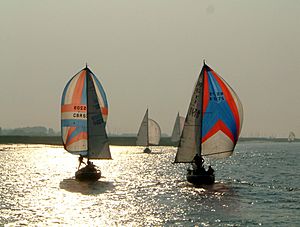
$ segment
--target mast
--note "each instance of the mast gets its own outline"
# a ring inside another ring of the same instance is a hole
[[[202,130],[203,126],[202,128],[203,122],[203,104],[204,88],[204,75],[205,77],[204,71],[206,67],[205,60],[203,60],[203,68],[201,73],[203,73],[202,82],[201,100],[200,117],[200,123],[201,121],[200,130],[200,137],[199,146],[200,146],[199,150],[199,154],[201,157],[202,149]]]
[[[88,68],[86,63],[86,69],[85,67],[86,73],[86,91],[87,107],[87,113],[86,111],[87,117],[87,156],[89,161],[89,138],[90,140],[89,135],[89,116],[88,111],[89,113],[88,109],[89,105],[89,100],[88,96],[89,98],[88,91]]]
[[[148,107],[147,110],[147,119],[146,123],[147,127],[147,148],[149,145],[149,128],[148,115]]]

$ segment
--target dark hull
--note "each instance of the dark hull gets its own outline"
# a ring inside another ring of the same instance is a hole
[[[196,175],[192,174],[188,174],[187,177],[187,181],[195,185],[209,185],[214,184],[215,178],[214,174],[211,175],[207,174],[200,174]]]
[[[78,170],[75,174],[75,179],[79,181],[96,181],[100,179],[101,175],[101,171],[95,168],[91,168],[86,166],[86,167],[83,168]]]
[[[150,148],[146,147],[144,150],[144,153],[151,153],[151,152]]]

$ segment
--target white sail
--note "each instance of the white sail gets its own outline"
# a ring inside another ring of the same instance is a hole
[[[148,146],[148,109],[147,109],[143,119],[140,126],[137,136],[137,138],[136,145],[139,146]]]
[[[192,96],[185,121],[180,141],[175,159],[175,163],[178,162],[192,162],[196,154],[200,154],[200,140],[196,138],[200,138],[201,116],[201,111],[200,106],[202,106],[202,97],[201,95],[203,87],[203,75],[202,70],[196,84]]]
[[[289,134],[288,141],[291,142],[295,140],[295,133],[294,132],[290,132]]]
[[[158,145],[160,140],[161,132],[160,128],[158,124],[158,123],[153,120],[148,118],[148,109],[147,109],[143,119],[142,121],[137,135],[137,139],[136,144],[137,146],[141,146]]]
[[[179,113],[178,113],[176,118],[172,133],[171,137],[171,141],[174,142],[178,142],[180,139],[184,124],[185,118],[179,115]]]
[[[93,79],[89,75],[87,78],[87,84],[88,88],[87,93],[87,110],[88,132],[88,158],[93,159],[111,159],[111,156],[109,148],[108,138],[105,129],[105,123],[101,113],[100,107],[97,94],[95,88]]]
[[[151,119],[148,119],[148,145],[158,145],[160,140],[161,132],[161,130],[157,122]]]

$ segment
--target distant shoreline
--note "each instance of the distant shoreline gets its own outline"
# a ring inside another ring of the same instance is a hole
[[[61,145],[62,147],[62,141],[60,136],[0,136],[0,144],[36,144],[57,145]],[[110,145],[131,146],[135,146],[136,144],[136,137],[118,136],[110,136],[109,139]],[[256,138],[252,137],[250,138],[241,138],[240,137],[239,142],[268,142],[266,141],[273,142],[288,142],[287,138]],[[173,142],[172,142],[169,137],[162,137],[160,141],[160,146],[175,146],[178,144]],[[295,139],[295,142],[300,142],[300,139]]]
[[[60,136],[0,136],[0,144],[38,144],[57,145],[61,145],[62,147],[62,140]],[[111,136],[113,137],[109,137],[109,141],[110,145],[131,146],[135,146],[136,144],[136,137],[116,136]],[[177,144],[172,142],[171,142],[169,137],[162,137],[160,141],[160,145],[167,146],[174,146]]]

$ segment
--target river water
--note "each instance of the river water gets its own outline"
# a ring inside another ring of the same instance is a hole
[[[103,176],[97,183],[81,183],[74,180],[74,174],[78,164],[77,157],[70,154],[59,146],[12,144],[0,145],[0,226],[133,226],[300,226],[300,157],[300,143],[252,142],[238,143],[233,156],[222,160],[206,160],[206,164],[211,164],[215,170],[217,182],[213,186],[202,188],[197,188],[186,182],[185,175],[188,164],[173,164],[176,151],[176,147],[153,147],[151,154],[144,154],[142,147],[133,147],[111,146],[113,160],[97,160],[93,163],[100,167]]]

